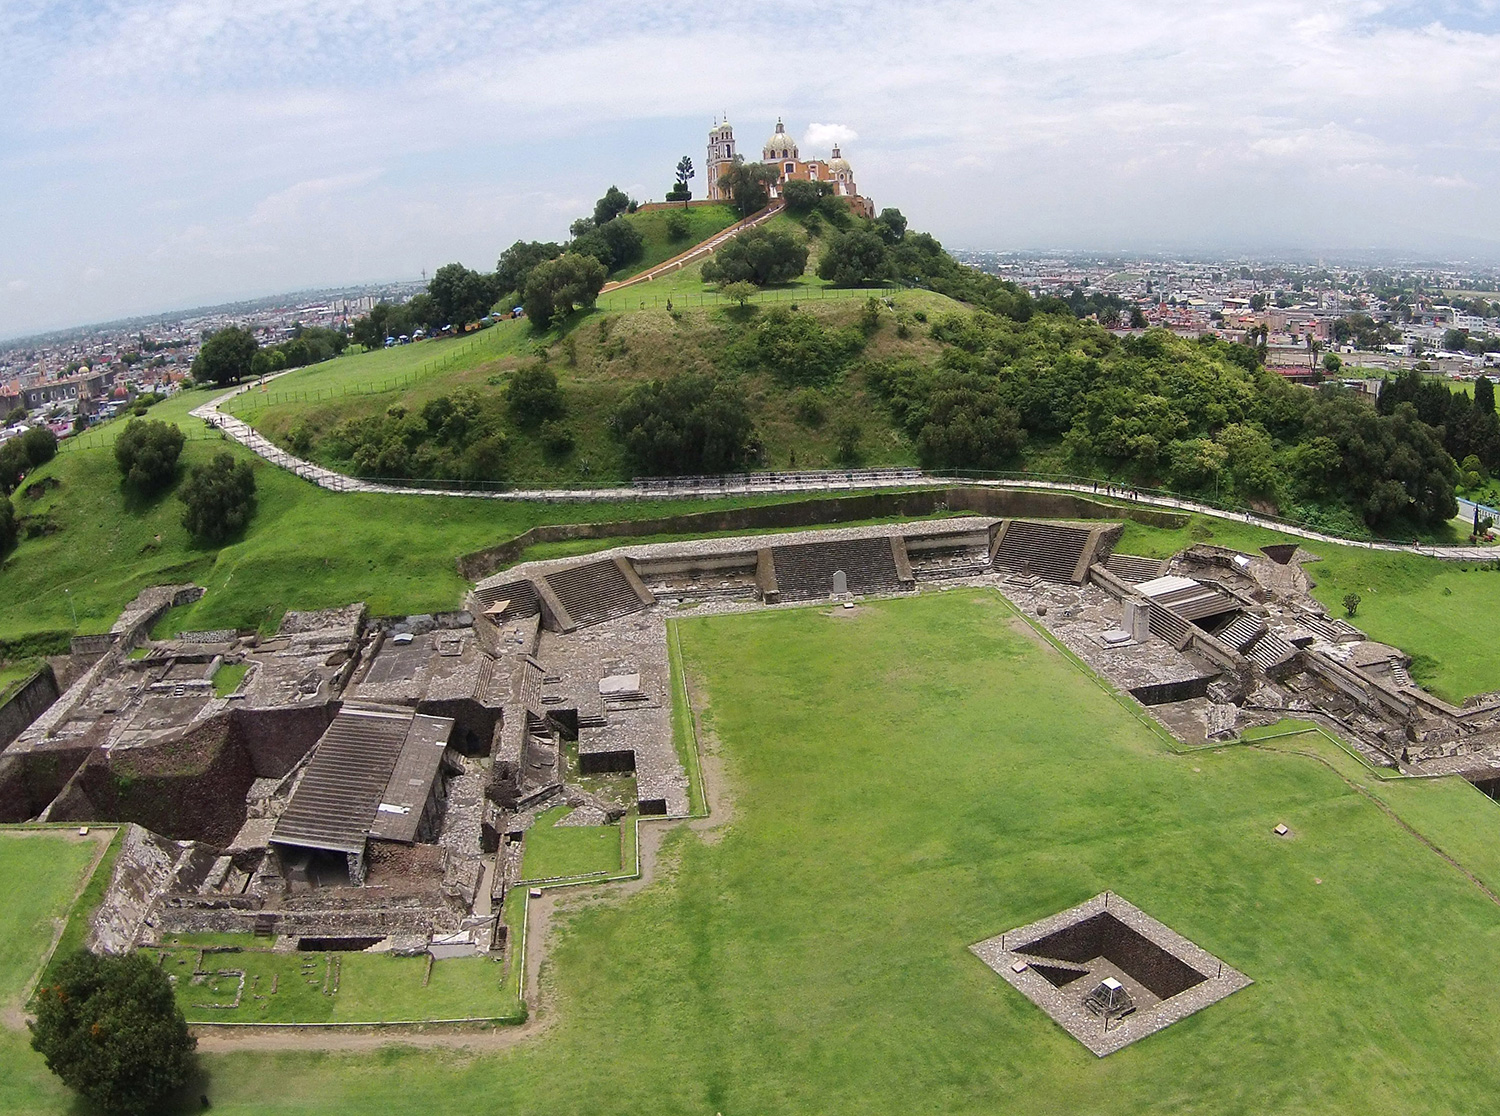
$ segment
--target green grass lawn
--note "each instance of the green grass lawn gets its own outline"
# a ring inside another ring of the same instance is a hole
[[[230,401],[225,410],[248,417],[268,407],[293,402],[308,405],[347,396],[405,390],[432,377],[448,377],[488,363],[529,352],[535,340],[527,320],[507,320],[479,332],[451,338],[438,338],[390,348],[353,353],[287,373]]]
[[[620,825],[559,827],[556,823],[571,813],[571,807],[559,806],[542,813],[527,832],[523,844],[523,877],[530,881],[601,873],[617,873],[621,870],[622,830]]]
[[[82,879],[98,852],[97,839],[80,839],[67,829],[51,832],[0,829],[0,954],[0,1008],[14,1009],[37,971],[56,933],[57,921],[67,916]],[[70,1112],[70,1096],[46,1069],[43,1059],[30,1049],[28,1034],[0,1024],[0,1113]],[[60,950],[76,944],[65,935]]]
[[[249,664],[245,663],[222,664],[215,672],[212,679],[216,695],[220,697],[225,697],[233,692],[238,688],[249,668]]]
[[[202,953],[201,966],[206,975],[196,981],[193,975],[201,960],[196,938],[188,937],[181,947],[149,951],[173,977],[177,1001],[190,1021],[227,1022],[373,1022],[426,1019],[501,1018],[519,1021],[524,1015],[513,993],[502,990],[506,966],[497,959],[478,957],[435,961],[428,979],[426,958],[350,952],[327,953],[315,952],[275,953],[252,939],[229,940],[224,935],[198,944],[239,946],[238,951]],[[240,980],[233,970],[244,972],[244,986],[238,1007],[232,1007]]]
[[[370,1113],[420,1090],[425,1112],[865,1113],[1446,1113],[1485,1110],[1500,1077],[1491,1053],[1500,1037],[1492,974],[1500,962],[1500,906],[1393,820],[1360,787],[1373,773],[1300,737],[1179,756],[1041,640],[993,592],[955,591],[834,611],[811,608],[681,620],[677,626],[696,699],[724,760],[734,816],[711,842],[679,829],[667,839],[662,879],[623,903],[585,906],[566,916],[548,965],[558,1017],[544,1034],[507,1054],[465,1057],[395,1048],[374,1056],[239,1054],[204,1059],[214,1109],[225,1113]],[[1066,907],[1110,888],[1253,977],[1252,987],[1106,1059],[1097,1059],[967,952],[970,943]],[[1376,785],[1374,793],[1494,887],[1500,884],[1496,806],[1457,779]]]

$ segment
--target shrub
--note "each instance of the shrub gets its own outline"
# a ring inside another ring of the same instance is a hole
[[[841,329],[825,327],[812,314],[791,312],[777,308],[768,314],[748,340],[748,362],[766,368],[785,384],[824,384],[838,374],[863,346],[865,336],[856,328]]]
[[[13,505],[8,496],[0,495],[0,555],[6,552],[15,544],[18,534],[18,527]]]
[[[506,392],[506,406],[513,420],[523,428],[531,429],[539,426],[545,421],[560,418],[565,410],[565,402],[555,374],[542,364],[527,364],[516,371]]]
[[[143,493],[156,492],[168,486],[175,477],[177,465],[185,439],[183,433],[175,424],[136,418],[131,420],[117,438],[114,451],[118,466],[127,484]]]
[[[54,980],[37,989],[37,1018],[29,1024],[32,1047],[44,1056],[48,1067],[67,1085],[110,1116],[139,1116],[160,1111],[163,1101],[186,1082],[195,1041],[174,998],[167,975],[143,953],[100,957],[81,949],[59,963]]]
[[[1356,614],[1362,599],[1358,593],[1351,592],[1344,595],[1342,603],[1348,617],[1353,618]]]
[[[613,417],[613,426],[635,468],[643,474],[682,474],[727,472],[743,468],[754,451],[754,430],[744,395],[728,382],[688,373],[678,373],[665,380],[652,380],[633,389],[623,398]]]
[[[572,430],[562,423],[549,421],[542,424],[540,430],[540,438],[544,450],[548,455],[559,458],[565,456],[573,450],[575,442]]]
[[[218,542],[234,536],[244,528],[253,512],[255,500],[255,484],[252,466],[247,462],[237,462],[229,453],[219,453],[207,466],[197,466],[179,494],[186,508],[182,523],[194,537],[209,542]]]
[[[798,392],[793,402],[793,414],[797,421],[803,425],[812,428],[819,428],[827,418],[822,395],[814,389],[807,388]]]
[[[686,239],[691,234],[691,223],[686,213],[674,211],[668,214],[664,222],[665,230],[670,240],[679,241]]]
[[[840,423],[836,432],[836,459],[839,464],[846,466],[858,464],[861,458],[859,443],[863,433],[862,429],[858,422],[848,419]]]

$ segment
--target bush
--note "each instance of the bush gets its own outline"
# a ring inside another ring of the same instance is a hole
[[[666,218],[664,224],[665,230],[670,240],[674,242],[684,240],[691,234],[691,223],[686,213],[680,212],[671,212]]]
[[[840,422],[836,432],[836,459],[839,464],[847,467],[858,464],[861,458],[859,445],[863,432],[858,422],[851,419]]]
[[[516,371],[506,392],[506,404],[511,417],[519,426],[529,429],[536,428],[546,421],[560,418],[565,412],[564,398],[554,373],[540,363],[525,365]]]
[[[1344,595],[1342,603],[1348,617],[1353,618],[1356,614],[1362,599],[1358,593],[1351,592]]]
[[[791,312],[778,308],[768,314],[747,340],[748,354],[742,348],[742,360],[769,369],[783,384],[799,385],[828,383],[864,346],[864,335],[856,328],[841,329],[825,327],[812,314]]]
[[[13,506],[8,496],[0,495],[0,554],[7,552],[15,544],[18,534],[18,526]]]
[[[540,430],[540,438],[544,451],[550,456],[560,458],[565,456],[573,450],[575,442],[572,430],[562,423],[549,421],[542,424]]]
[[[127,484],[143,493],[152,493],[167,487],[175,477],[177,465],[185,440],[183,433],[176,425],[158,421],[133,418],[117,438],[114,450],[118,466]]]
[[[799,423],[810,428],[818,428],[824,423],[826,416],[824,401],[822,395],[814,389],[808,388],[798,392],[793,402],[793,415]]]
[[[247,524],[254,510],[256,488],[252,466],[247,462],[237,462],[229,453],[219,453],[208,465],[196,467],[178,496],[187,507],[181,523],[194,537],[207,542],[219,542],[238,534]]]
[[[49,1069],[71,1088],[110,1116],[139,1116],[160,1111],[163,1102],[186,1083],[195,1043],[165,973],[141,952],[118,956],[97,956],[81,949],[59,963],[54,980],[37,989],[37,1018],[29,1024],[32,1047],[44,1056]]]
[[[705,282],[718,283],[750,282],[759,286],[787,282],[802,274],[806,266],[808,248],[788,232],[763,228],[754,228],[741,233],[722,246],[703,266],[702,273]]]
[[[755,450],[753,426],[744,395],[728,383],[689,373],[679,373],[666,380],[652,380],[635,388],[623,398],[613,417],[613,426],[636,470],[646,475],[715,473],[737,471],[746,465]]]

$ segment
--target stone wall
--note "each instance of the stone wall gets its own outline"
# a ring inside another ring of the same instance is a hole
[[[61,695],[52,666],[44,664],[0,709],[0,749],[4,748],[17,738],[27,727]]]
[[[670,534],[686,535],[771,528],[797,528],[889,517],[915,518],[945,511],[1000,517],[1047,519],[1130,519],[1161,528],[1180,528],[1187,516],[1143,507],[1114,505],[1069,493],[983,487],[952,488],[866,494],[637,520],[538,526],[494,547],[460,556],[457,560],[458,573],[468,581],[478,581],[519,560],[527,548],[539,543]]]

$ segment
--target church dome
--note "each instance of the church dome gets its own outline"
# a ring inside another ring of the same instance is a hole
[[[851,173],[850,163],[841,155],[838,145],[834,145],[831,154],[831,158],[828,165],[831,172],[836,173],[842,172],[847,174]]]
[[[763,150],[765,158],[796,158],[797,154],[796,143],[786,134],[782,120],[778,118],[774,132],[765,145]]]

